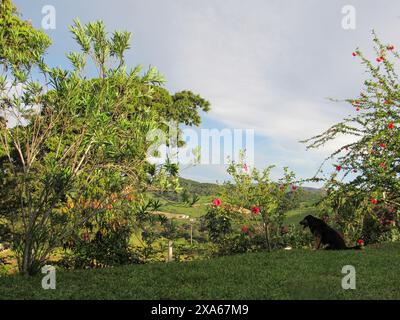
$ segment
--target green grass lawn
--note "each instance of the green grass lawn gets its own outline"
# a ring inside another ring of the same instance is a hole
[[[225,257],[211,260],[182,263],[162,263],[95,270],[69,271],[57,271],[57,290],[41,290],[41,275],[31,278],[16,276],[4,276],[0,278],[0,298],[5,299],[400,299],[400,243],[369,247],[361,251],[340,251],[336,252],[303,250],[264,252]],[[352,265],[357,269],[356,290],[343,290],[341,286],[342,270],[343,265]]]

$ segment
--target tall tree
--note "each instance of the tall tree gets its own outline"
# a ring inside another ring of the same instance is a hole
[[[13,248],[16,254],[21,273],[32,274],[38,271],[55,248],[59,246],[66,237],[89,221],[94,215],[108,210],[108,203],[116,192],[124,192],[128,186],[139,190],[147,183],[148,169],[146,154],[151,142],[146,140],[146,133],[158,127],[162,116],[149,100],[165,81],[154,67],[142,74],[140,66],[130,70],[126,65],[124,55],[129,46],[130,32],[116,32],[110,35],[105,30],[104,24],[100,21],[82,25],[77,19],[70,29],[81,50],[67,55],[74,69],[49,68],[44,62],[43,55],[50,42],[46,35],[32,29],[29,23],[20,20],[9,1],[2,1],[1,39],[0,63],[5,67],[0,80],[0,110],[2,117],[0,132],[0,215],[10,228],[13,236]],[[191,110],[185,118],[178,121],[198,123],[196,100],[189,100],[185,107]],[[33,67],[38,68],[44,79],[33,80]],[[95,77],[88,77],[92,67],[98,71]],[[70,209],[67,213],[62,209],[66,206]]]

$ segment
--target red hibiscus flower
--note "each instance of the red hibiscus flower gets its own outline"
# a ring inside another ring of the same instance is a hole
[[[385,143],[381,143],[380,146],[383,150],[386,146],[386,144]]]
[[[355,53],[354,51],[352,54],[353,57],[356,57],[357,55],[356,51]]]
[[[391,121],[388,125],[388,126],[389,129],[393,129],[394,127],[394,123],[392,122]]]
[[[246,226],[244,226],[241,228],[241,232],[244,233],[248,232],[249,230],[250,229]]]
[[[336,165],[336,171],[338,171],[338,172],[342,170],[342,168],[339,164],[337,167]]]
[[[357,240],[357,245],[358,245],[362,246],[364,243],[365,242],[361,239]]]
[[[294,185],[290,188],[294,191],[298,190],[297,189],[297,186]]]
[[[254,206],[251,210],[254,215],[258,215],[260,213],[260,209],[258,207]]]
[[[370,202],[375,205],[378,204],[378,200],[376,198],[372,198],[371,197]]]
[[[214,200],[213,203],[216,207],[217,207],[221,206],[222,202],[221,199],[218,198]]]

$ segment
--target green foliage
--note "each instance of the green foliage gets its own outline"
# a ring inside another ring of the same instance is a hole
[[[399,106],[400,96],[400,89],[398,81],[397,68],[399,54],[392,45],[384,45],[373,32],[374,50],[377,57],[376,62],[369,60],[359,49],[354,53],[365,67],[368,77],[364,83],[364,87],[357,98],[345,100],[355,112],[323,133],[306,141],[309,148],[317,148],[341,135],[347,135],[355,138],[355,142],[342,146],[324,161],[334,161],[336,170],[329,178],[325,179],[327,192],[326,203],[330,203],[337,218],[347,232],[355,234],[362,234],[367,239],[378,238],[368,234],[363,229],[365,219],[370,215],[377,219],[374,208],[378,204],[394,210],[394,221],[398,224],[400,204],[399,198],[400,190],[399,174],[400,170],[400,132],[399,128],[400,120]],[[317,174],[321,172],[322,165]]]
[[[228,202],[234,205],[251,210],[257,208],[256,214],[261,216],[262,220],[262,226],[265,237],[265,241],[266,245],[269,250],[274,246],[273,242],[280,237],[279,231],[283,226],[286,212],[291,209],[297,206],[298,191],[297,190],[298,186],[294,185],[295,177],[294,173],[289,171],[288,168],[284,168],[284,176],[275,182],[270,179],[271,170],[275,167],[270,165],[261,172],[254,168],[250,170],[242,157],[238,163],[231,162],[227,170],[233,179],[233,183],[227,183],[226,198]],[[270,234],[272,229],[273,234]]]
[[[188,204],[189,204],[190,207],[192,207],[197,204],[200,200],[200,197],[197,195],[192,195],[191,199],[190,199]]]
[[[142,262],[141,257],[150,254],[152,244],[160,236],[155,231],[156,222],[160,220],[160,216],[153,215],[153,212],[159,208],[159,204],[155,201],[143,202],[132,201],[132,198],[128,195],[113,193],[105,206],[107,210],[104,212],[95,214],[93,219],[87,221],[83,227],[76,231],[69,239],[65,240],[63,246],[65,250],[65,254],[60,263],[63,267],[84,268],[90,267],[94,268],[119,265]],[[134,234],[141,232],[142,240],[146,243],[141,252],[133,249],[131,245],[131,240]],[[86,210],[91,210],[97,203],[89,203]],[[165,223],[163,219],[161,222]]]
[[[16,14],[16,9],[11,0],[0,0],[0,64],[7,68],[12,68],[18,74],[18,78],[22,78],[23,74],[35,63],[40,63],[43,55],[51,43],[51,42],[47,35],[41,31],[35,30],[29,22],[21,19]]]
[[[187,190],[185,188],[181,194],[181,201],[184,203],[188,203],[190,200],[190,196]]]
[[[209,237],[211,241],[215,243],[219,243],[224,241],[226,236],[232,232],[233,228],[233,220],[235,216],[238,217],[237,213],[232,211],[229,206],[224,205],[219,207],[215,206],[210,206],[206,215],[202,217],[203,225],[208,232]]]
[[[200,125],[201,121],[199,110],[206,112],[210,111],[210,103],[200,96],[189,91],[184,91],[176,93],[172,96],[166,89],[159,87],[154,87],[152,95],[148,101],[162,118],[177,123],[181,123],[190,126],[196,126]]]
[[[51,68],[44,64],[43,54],[49,43],[41,32],[37,32],[17,17],[11,3],[3,0],[0,23],[7,24],[7,28],[2,28],[0,62],[6,69],[11,65],[10,81],[6,79],[7,72],[0,77],[0,168],[0,217],[12,231],[13,245],[21,273],[36,273],[53,251],[67,239],[73,237],[89,224],[96,226],[97,231],[108,230],[102,238],[79,244],[78,252],[85,252],[86,257],[83,261],[95,260],[107,265],[122,262],[125,258],[120,256],[129,251],[127,239],[130,235],[131,227],[122,227],[110,233],[115,223],[121,224],[120,212],[125,204],[121,201],[112,203],[113,195],[135,198],[148,188],[167,190],[172,189],[179,190],[178,167],[169,162],[156,168],[147,162],[147,153],[152,142],[145,135],[152,130],[163,128],[163,124],[173,119],[188,124],[200,123],[196,108],[208,109],[208,102],[196,95],[186,93],[180,104],[182,117],[178,119],[167,108],[174,108],[172,95],[160,87],[165,80],[153,66],[143,74],[140,67],[129,69],[125,64],[124,55],[129,46],[130,33],[116,31],[111,35],[106,32],[104,22],[98,21],[83,25],[78,19],[70,29],[80,48],[80,52],[70,52],[67,57],[71,61],[73,69]],[[144,218],[134,222],[147,230],[143,238],[150,243],[153,237],[150,225],[154,222],[150,215],[145,216],[139,207],[136,216]],[[163,105],[151,97],[159,91],[170,97],[172,104]],[[30,68],[35,65],[44,77],[35,81]],[[94,78],[87,76],[90,66],[96,66],[97,74]],[[113,252],[108,252],[113,242],[119,243]],[[10,125],[10,119],[14,119],[15,124]],[[149,225],[146,229],[141,223]]]
[[[180,196],[181,197],[181,201],[185,204],[190,207],[194,207],[193,206],[200,201],[200,197],[196,194],[190,195],[188,191],[185,189],[184,189]]]

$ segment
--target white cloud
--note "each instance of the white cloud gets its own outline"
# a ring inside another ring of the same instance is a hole
[[[207,117],[234,128],[254,128],[258,136],[264,137],[269,143],[263,143],[259,137],[256,146],[256,161],[259,166],[271,163],[290,166],[303,176],[312,175],[322,160],[339,145],[348,142],[348,138],[341,138],[320,150],[305,152],[305,146],[297,142],[321,132],[347,115],[350,110],[346,105],[329,103],[325,97],[348,98],[358,94],[365,76],[363,69],[351,53],[358,45],[374,60],[370,30],[375,29],[384,41],[390,41],[400,48],[400,41],[397,30],[400,26],[400,1],[388,0],[382,3],[371,0],[353,0],[352,5],[356,8],[357,20],[357,30],[343,30],[341,26],[342,17],[341,8],[348,3],[338,0],[331,1],[309,0],[253,0],[248,2],[236,0],[225,1],[215,0],[200,1],[190,0],[177,0],[121,1],[111,6],[107,0],[87,0],[76,10],[70,5],[57,4],[63,13],[62,19],[69,23],[77,14],[85,21],[95,18],[103,18],[110,29],[115,28],[127,29],[133,32],[133,49],[127,57],[130,65],[139,63],[156,65],[166,76],[170,90],[192,89],[212,102],[212,110]],[[195,177],[218,175],[213,169],[222,175],[223,167],[211,169],[205,167],[193,169]],[[66,34],[62,34],[56,43],[64,45]]]
[[[267,137],[271,142],[268,150],[256,149],[265,157],[259,157],[261,163],[277,160],[279,165],[292,165],[303,174],[314,172],[325,157],[342,145],[355,140],[350,137],[342,137],[328,144],[322,149],[305,152],[305,146],[297,142],[320,133],[352,112],[348,105],[330,103],[325,97],[347,98],[358,94],[364,76],[358,63],[350,54],[358,44],[370,49],[372,42],[369,32],[375,23],[381,25],[382,15],[372,2],[365,4],[361,11],[361,3],[356,4],[360,22],[357,30],[347,34],[341,27],[341,1],[336,1],[327,5],[314,1],[297,2],[289,1],[253,1],[251,6],[244,2],[232,1],[228,7],[217,1],[186,5],[178,6],[179,18],[177,23],[182,26],[179,45],[170,61],[174,66],[173,81],[175,87],[192,89],[199,92],[211,101],[213,108],[209,116],[233,128],[254,128],[257,134]],[[366,23],[363,14],[368,16],[372,10],[378,19]],[[397,21],[389,18],[383,25],[395,27]],[[399,7],[395,2],[391,2],[392,7]]]

